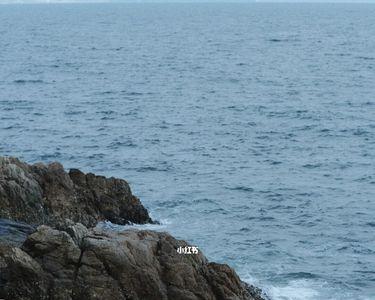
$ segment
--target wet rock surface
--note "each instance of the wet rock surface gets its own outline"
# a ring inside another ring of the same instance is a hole
[[[26,239],[28,235],[35,231],[35,227],[29,225],[25,223],[22,223],[9,220],[5,219],[0,219],[0,244],[4,244],[12,246],[21,246]]]

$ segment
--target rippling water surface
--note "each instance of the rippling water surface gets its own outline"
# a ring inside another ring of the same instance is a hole
[[[375,299],[375,21],[375,5],[177,4],[113,5],[0,5],[0,154],[20,157],[30,162],[58,160],[70,167],[126,178],[155,218],[164,222],[160,227],[199,246],[211,260],[230,263],[243,278],[259,285],[275,300],[343,299]]]

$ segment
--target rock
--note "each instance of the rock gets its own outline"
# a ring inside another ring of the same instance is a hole
[[[45,273],[40,264],[37,262],[30,256],[19,248],[0,244],[0,299],[11,300],[29,300],[34,299],[47,300],[48,290],[48,284],[51,280],[50,275]]]
[[[170,300],[265,300],[260,290],[241,281],[233,269],[226,265],[209,262],[202,253],[192,254],[179,254],[177,248],[190,246],[185,242],[177,240],[167,233],[144,230],[130,229],[119,232],[100,227],[94,227],[99,221],[106,220],[119,224],[152,222],[147,211],[133,194],[125,180],[87,174],[73,168],[68,174],[60,163],[28,165],[14,158],[0,158],[0,299],[15,300]]]
[[[200,253],[188,255],[178,254],[176,248],[187,246],[186,242],[177,240],[165,233],[132,229],[116,232],[99,228],[87,229],[81,224],[74,224],[66,231],[54,229],[48,226],[41,226],[27,238],[21,249],[9,247],[0,246],[0,297],[7,300],[28,299],[79,300],[84,299],[90,300],[99,299],[168,300],[191,300],[200,299],[215,300],[236,299],[263,300],[258,290],[243,283],[232,269],[227,265],[211,263]]]
[[[96,225],[99,221],[106,220],[119,224],[137,223],[141,224],[153,222],[138,198],[132,195],[129,185],[125,180],[113,178],[107,178],[89,173],[85,174],[76,169],[71,170],[68,174],[60,163],[28,165],[15,158],[0,157],[0,218],[5,218],[37,225],[44,224],[54,225],[69,219],[83,224],[90,227]]]

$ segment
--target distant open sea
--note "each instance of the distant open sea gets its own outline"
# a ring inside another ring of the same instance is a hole
[[[165,230],[198,246],[212,260],[227,263],[234,267],[242,278],[263,288],[273,300],[375,300],[375,4],[101,4],[81,5],[0,5],[0,154],[17,156],[29,162],[60,160],[67,168],[74,167],[104,175],[126,178],[154,217],[163,223],[156,229]]]

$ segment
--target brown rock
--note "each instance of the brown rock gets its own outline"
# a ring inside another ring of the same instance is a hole
[[[152,221],[139,199],[132,195],[129,185],[125,180],[87,174],[75,169],[67,173],[61,164],[57,163],[46,165],[42,164],[28,165],[14,158],[8,158],[0,157],[0,217],[33,224],[58,224],[66,219],[70,219],[88,226],[95,226],[99,221],[106,220],[119,224],[126,224],[130,222],[144,224]]]

